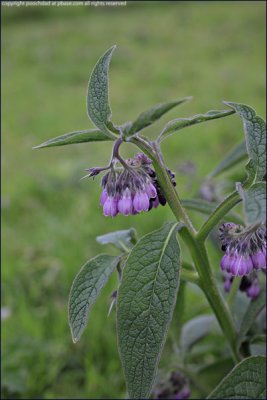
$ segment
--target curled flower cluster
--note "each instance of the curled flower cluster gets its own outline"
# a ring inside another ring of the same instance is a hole
[[[245,293],[248,297],[252,299],[256,299],[259,295],[261,290],[260,287],[258,278],[256,273],[253,271],[250,275],[246,276],[243,276],[240,283],[239,288],[240,291]],[[234,276],[225,273],[224,278],[224,289],[227,293],[230,291],[232,284],[234,280]]]
[[[127,159],[123,168],[112,168],[108,173],[103,176],[101,184],[103,190],[100,199],[100,203],[103,207],[103,215],[114,217],[119,213],[126,216],[138,214],[143,211],[148,211],[159,206],[159,204],[164,205],[166,204],[166,199],[161,191],[157,180],[155,171],[151,167],[151,161],[144,153],[137,153],[133,159]],[[175,186],[174,175],[169,169],[168,172],[173,183]]]
[[[191,392],[189,388],[188,380],[183,373],[177,371],[173,371],[170,376],[168,380],[166,381],[159,382],[154,393],[153,398],[158,399],[163,399],[184,400],[189,399]]]
[[[246,230],[241,225],[237,225],[233,223],[224,223],[220,228],[220,239],[222,243],[222,249],[225,253],[221,260],[220,266],[222,270],[233,276],[242,276],[249,275],[254,270],[266,270],[266,227],[262,224]]]

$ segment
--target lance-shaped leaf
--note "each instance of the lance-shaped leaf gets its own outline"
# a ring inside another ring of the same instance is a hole
[[[242,161],[248,158],[247,153],[245,140],[233,148],[224,158],[217,166],[208,176],[209,178],[217,176],[222,173],[234,167]]]
[[[256,114],[255,110],[249,106],[242,104],[235,103],[231,102],[223,102],[227,105],[236,111],[241,118],[243,122],[247,151],[249,157],[253,162],[253,168],[251,168],[251,163],[248,172],[249,174],[253,174],[255,180],[257,181],[262,180],[266,173],[266,125],[264,120]]]
[[[113,139],[117,137],[109,130],[117,131],[113,125],[110,120],[111,116],[111,110],[109,105],[108,80],[108,76],[109,66],[113,51],[115,50],[116,46],[112,46],[98,61],[95,66],[92,72],[89,82],[88,86],[87,101],[87,108],[88,116],[96,126],[98,128],[108,136]]]
[[[130,136],[136,133],[149,126],[155,122],[159,119],[166,113],[173,108],[184,103],[184,102],[188,101],[192,99],[192,97],[185,97],[185,98],[178,100],[157,104],[153,106],[148,110],[141,113],[136,120],[124,126],[125,130],[126,136]]]
[[[234,113],[234,111],[224,110],[211,110],[204,114],[199,114],[191,117],[185,118],[181,118],[175,119],[169,122],[164,128],[160,135],[161,140],[183,128],[197,124],[203,122],[224,117],[230,115]]]
[[[95,302],[101,290],[108,280],[111,274],[116,267],[119,261],[119,257],[110,256],[110,255],[101,254],[90,260],[85,264],[75,278],[72,285],[69,297],[69,321],[73,342],[76,343],[80,338],[87,325],[89,312],[92,306]]]
[[[104,235],[103,235],[96,237],[97,242],[104,245],[105,244],[113,244],[121,250],[124,250],[122,251],[128,250],[128,247],[132,247],[137,241],[136,230],[133,228],[129,228],[131,229],[111,232]]]
[[[51,139],[39,145],[34,147],[33,149],[48,147],[61,146],[71,144],[76,144],[85,142],[100,141],[106,141],[113,140],[108,136],[102,132],[98,129],[89,129],[91,130],[76,131],[65,134]]]
[[[212,393],[208,397],[208,399],[266,399],[266,358],[262,356],[256,356],[245,359],[235,366],[230,373],[226,376]]]
[[[183,201],[182,199],[182,204],[186,209],[201,212],[199,213],[210,215],[218,206],[218,204],[216,203],[201,199],[184,199]],[[227,216],[227,218],[231,218],[231,221],[238,224],[242,224],[243,222],[242,218],[236,213],[232,211],[230,211],[230,212],[226,214],[224,218]]]
[[[237,188],[243,200],[244,211],[246,218],[247,225],[255,224],[259,222],[263,222],[266,221],[266,183],[262,182],[259,182],[252,185],[248,190],[244,191],[239,183],[237,184]]]
[[[176,233],[179,225],[175,223],[168,223],[158,230],[148,234],[141,239],[132,250],[126,263],[123,273],[122,283],[119,289],[117,312],[118,340],[120,355],[126,379],[129,397],[133,399],[144,399],[149,397],[169,325],[172,317],[179,285],[180,257],[180,251],[176,237]]]
[[[265,285],[261,285],[261,292],[259,296],[255,299],[251,300],[251,301],[245,313],[241,323],[238,337],[237,346],[239,347],[244,340],[249,330],[252,326],[256,318],[266,305],[266,290]]]

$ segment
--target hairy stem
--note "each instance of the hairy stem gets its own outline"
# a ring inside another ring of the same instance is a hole
[[[235,362],[239,361],[240,357],[236,349],[236,342],[237,334],[232,316],[228,306],[220,293],[211,269],[205,246],[202,240],[200,240],[186,212],[183,208],[178,195],[172,183],[163,161],[162,155],[158,156],[158,149],[145,143],[144,141],[140,142],[137,138],[133,138],[132,142],[136,144],[140,148],[152,159],[159,183],[163,191],[169,205],[173,213],[178,221],[183,221],[185,226],[178,232],[190,251],[194,263],[199,276],[199,281],[201,286],[210,305],[213,310],[231,349],[233,358]]]

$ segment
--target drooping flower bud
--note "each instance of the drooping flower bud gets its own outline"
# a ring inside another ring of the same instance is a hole
[[[123,193],[121,198],[118,201],[118,211],[122,214],[126,216],[127,216],[130,214],[132,214],[133,206],[132,197],[129,188],[126,188]]]
[[[146,192],[138,191],[135,195],[133,200],[133,204],[135,211],[139,212],[144,211],[148,211],[149,207],[149,200],[148,196]]]
[[[261,250],[257,251],[254,255],[253,253],[251,257],[253,264],[254,268],[257,270],[262,269],[266,269],[266,253],[265,248],[264,250]]]
[[[255,279],[251,285],[246,291],[247,296],[253,299],[255,299],[259,296],[260,292],[260,287],[257,279]]]
[[[114,217],[118,214],[117,201],[114,197],[107,197],[107,198],[103,206],[103,212],[105,216],[109,216]]]
[[[106,189],[104,189],[101,194],[100,200],[100,204],[103,206],[108,197],[108,193],[107,193]]]

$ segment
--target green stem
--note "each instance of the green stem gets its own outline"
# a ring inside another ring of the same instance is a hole
[[[205,240],[208,236],[210,232],[231,209],[237,204],[241,201],[240,195],[239,195],[237,191],[234,191],[234,192],[224,199],[224,201],[220,204],[218,206],[205,222],[200,229],[197,235],[197,238],[201,241],[205,241]]]
[[[227,303],[230,307],[231,306],[233,302],[240,285],[241,281],[241,277],[235,277],[232,283],[232,284],[229,295],[227,299]]]
[[[237,363],[240,357],[236,349],[236,339],[237,335],[232,317],[229,308],[221,295],[219,291],[209,263],[209,261],[203,241],[199,239],[193,226],[186,212],[183,208],[178,195],[172,183],[163,161],[162,155],[158,153],[157,149],[143,140],[139,140],[137,137],[130,140],[134,143],[152,159],[157,176],[158,181],[163,191],[169,205],[172,211],[178,221],[183,221],[185,226],[178,232],[188,247],[199,276],[199,281],[208,301],[214,312],[225,336],[230,346],[234,360]]]
[[[199,277],[197,273],[193,271],[190,271],[184,268],[182,268],[181,273],[181,279],[185,281],[187,281],[197,285],[198,286],[200,286],[200,282]]]

